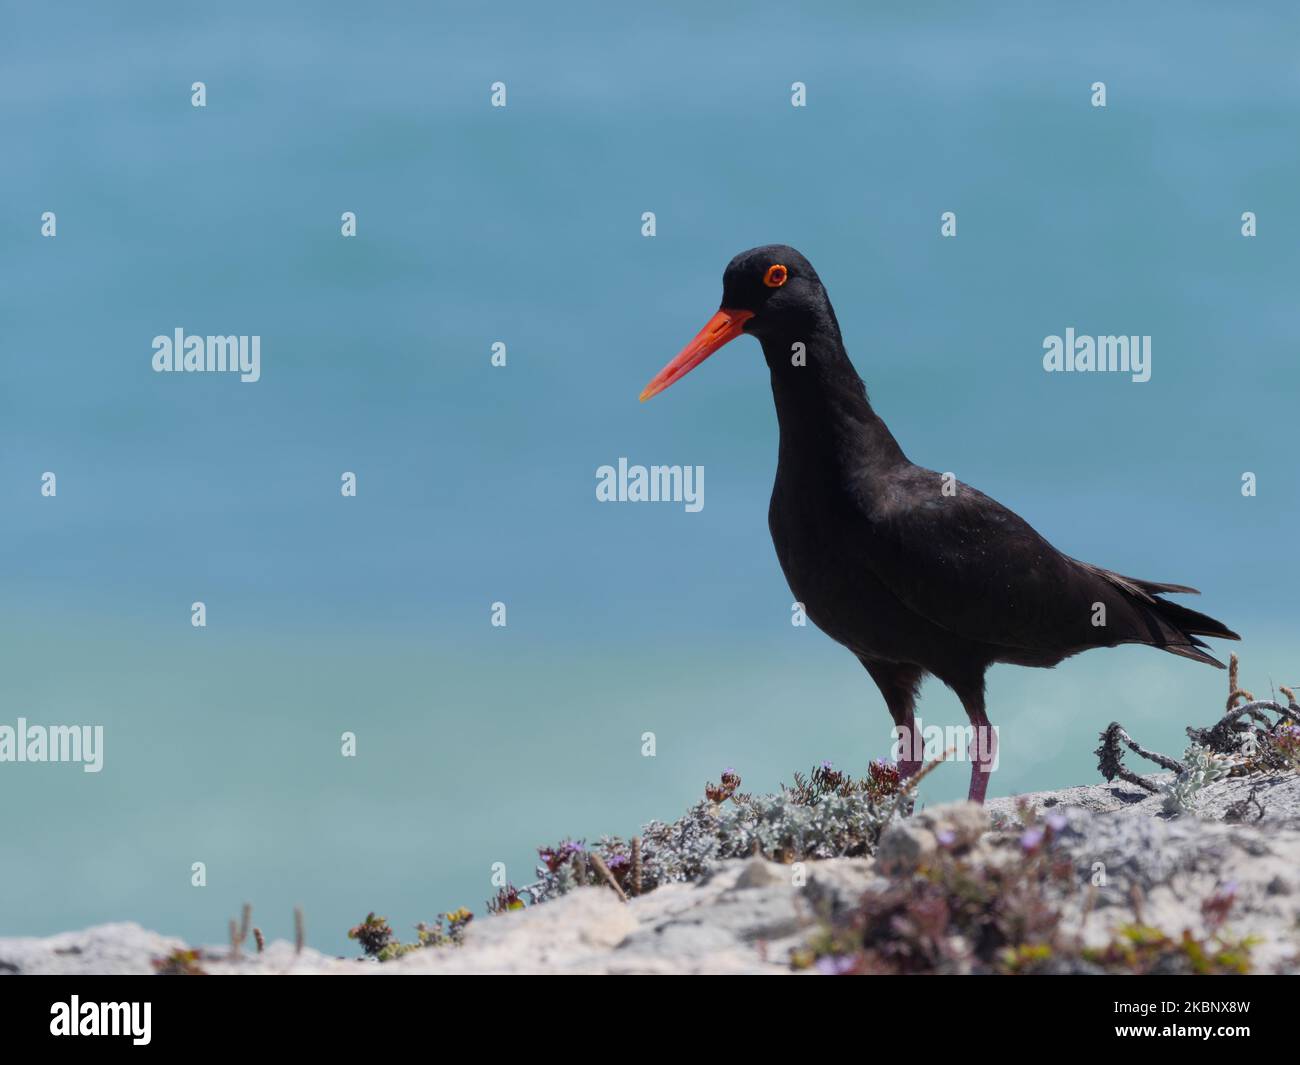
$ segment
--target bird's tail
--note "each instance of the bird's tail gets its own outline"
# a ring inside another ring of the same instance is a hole
[[[1146,642],[1167,652],[1224,669],[1224,664],[1206,652],[1209,646],[1197,637],[1204,636],[1239,641],[1239,635],[1214,618],[1160,597],[1167,593],[1199,594],[1198,590],[1186,586],[1148,581],[1124,576],[1107,570],[1089,566],[1100,576],[1124,592],[1141,614],[1150,636]]]

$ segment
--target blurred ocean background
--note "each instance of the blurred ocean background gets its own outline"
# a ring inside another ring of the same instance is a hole
[[[526,884],[540,845],[677,817],[727,765],[763,792],[825,758],[857,771],[889,749],[889,715],[858,662],[812,627],[797,628],[765,525],[777,430],[758,342],[742,339],[649,405],[636,394],[715,310],[727,259],[756,243],[791,242],[818,266],[871,397],[914,461],[956,474],[1018,511],[1065,552],[1133,575],[1199,586],[1202,608],[1243,633],[1243,681],[1258,694],[1300,680],[1296,568],[1300,370],[1300,12],[1281,3],[1249,12],[1216,4],[661,4],[623,13],[606,4],[391,4],[254,4],[0,5],[0,270],[0,723],[103,724],[106,766],[0,764],[0,935],[36,935],[121,919],[212,943],[246,899],[269,937],[292,935],[292,905],[302,903],[312,945],[353,954],[345,930],[374,909],[407,938],[415,922],[463,904],[482,913],[494,861]],[[995,668],[988,702],[1003,743],[991,796],[1095,781],[1096,733],[1116,719],[1149,746],[1174,753],[1224,705],[1225,675],[1149,649],[1089,653],[1050,672]],[[151,372],[151,338],[175,330],[262,336],[262,381]],[[1076,331],[1153,336],[1153,379],[1042,372],[1043,337]],[[706,506],[597,504],[595,468],[618,461],[704,465]],[[920,702],[926,724],[965,722],[955,698],[932,680]],[[967,766],[947,765],[924,785],[929,803],[965,796]],[[957,212],[958,238],[939,238],[940,212]],[[340,497],[341,472],[358,473],[358,498]],[[341,212],[357,212],[357,238],[339,236]],[[58,238],[39,236],[43,211],[57,212]],[[494,600],[508,604],[508,628],[488,624]],[[492,82],[507,83],[508,107],[489,107]],[[1257,212],[1259,236],[1241,237],[1241,212]],[[339,756],[343,731],[357,733],[358,758]],[[192,601],[207,603],[208,628],[190,626]],[[207,83],[208,107],[190,106],[191,82]],[[807,83],[808,107],[790,106],[792,82]],[[658,236],[640,236],[642,211],[657,213]],[[57,499],[39,494],[45,470],[58,474]],[[207,863],[208,887],[190,887],[194,861]],[[494,341],[508,345],[508,367],[489,365]],[[1107,83],[1108,107],[1089,106],[1096,80]],[[1244,471],[1258,475],[1258,497],[1240,494]],[[642,733],[656,733],[657,757],[641,757]]]

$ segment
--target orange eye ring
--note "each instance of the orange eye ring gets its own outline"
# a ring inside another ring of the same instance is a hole
[[[789,277],[789,273],[786,266],[779,264],[775,264],[768,267],[763,278],[763,283],[770,288],[778,288],[785,284]]]

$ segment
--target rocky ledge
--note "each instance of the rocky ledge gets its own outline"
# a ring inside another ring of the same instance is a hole
[[[43,938],[0,939],[0,973],[151,973],[161,970],[235,974],[568,973],[622,974],[769,973],[856,971],[1215,971],[1300,972],[1300,775],[1282,773],[1218,780],[1201,790],[1197,814],[1168,815],[1159,798],[1130,783],[1080,787],[992,801],[984,808],[962,803],[932,807],[886,826],[873,856],[781,864],[758,857],[724,860],[692,883],[669,883],[626,901],[608,887],[582,886],[540,905],[469,922],[459,943],[414,950],[389,962],[340,959],[278,940],[258,951],[195,947],[126,922]],[[962,901],[972,883],[986,913],[962,912]],[[949,898],[942,893],[955,882],[964,886]]]

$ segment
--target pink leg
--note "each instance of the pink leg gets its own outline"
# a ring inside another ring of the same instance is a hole
[[[972,764],[970,785],[967,800],[981,804],[984,803],[990,776],[996,763],[997,747],[997,736],[992,726],[981,712],[981,721],[976,723],[972,715],[972,721],[974,728],[969,754]]]
[[[900,755],[898,761],[900,779],[907,780],[918,772],[923,764],[923,748],[921,738],[916,733],[914,715],[909,707],[902,722],[895,722],[900,739]]]
[[[923,764],[924,747],[920,737],[916,734],[914,710],[917,689],[923,676],[921,668],[912,665],[895,663],[883,663],[860,659],[880,689],[892,717],[899,740],[898,768],[901,778],[905,780],[916,774]]]
[[[967,755],[972,763],[968,800],[980,804],[984,803],[990,776],[997,763],[997,736],[985,712],[985,700],[983,674],[982,669],[978,676],[963,678],[956,683],[948,682],[960,699],[973,729]]]

